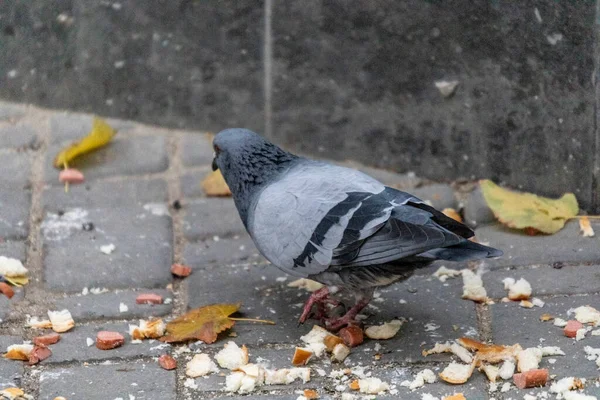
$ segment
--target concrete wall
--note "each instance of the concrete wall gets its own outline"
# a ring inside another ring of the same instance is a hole
[[[338,159],[355,159],[370,165],[419,174],[436,180],[489,178],[550,196],[573,190],[584,207],[600,210],[597,183],[600,176],[598,149],[596,72],[598,31],[596,1],[406,0],[310,0],[294,1],[260,0],[235,1],[183,0],[104,1],[96,0],[3,0],[0,5],[0,97],[58,108],[68,108],[171,126],[216,131],[229,126],[243,126],[262,132],[288,148]],[[459,80],[455,94],[445,99],[435,87],[435,80]]]

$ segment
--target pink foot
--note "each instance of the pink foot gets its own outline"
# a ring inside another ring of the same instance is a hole
[[[348,325],[353,324],[360,324],[355,319],[358,314],[367,306],[370,301],[371,297],[364,297],[357,301],[357,302],[344,316],[337,318],[333,318],[325,319],[325,325],[328,330],[332,331],[336,331]]]
[[[326,286],[312,293],[304,305],[303,312],[299,319],[299,323],[304,323],[308,318],[312,310],[313,305],[319,305],[319,315],[324,311],[324,307],[320,308],[328,298],[329,294],[329,290]],[[324,318],[324,315],[320,316]]]

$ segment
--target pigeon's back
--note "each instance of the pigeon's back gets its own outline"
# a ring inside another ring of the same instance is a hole
[[[249,214],[248,229],[261,253],[276,266],[293,275],[303,277],[313,277],[326,271],[343,271],[351,273],[367,266],[417,258],[431,261],[438,258],[459,260],[496,256],[502,253],[488,247],[465,240],[473,234],[469,228],[447,217],[412,195],[385,186],[376,180],[358,171],[325,163],[302,159],[266,187],[256,198]]]

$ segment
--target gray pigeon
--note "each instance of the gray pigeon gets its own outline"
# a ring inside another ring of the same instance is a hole
[[[426,266],[436,260],[463,261],[502,256],[502,251],[466,240],[474,235],[472,230],[447,216],[410,194],[385,186],[374,178],[355,170],[297,156],[283,150],[251,131],[244,129],[228,129],[216,134],[213,143],[215,154],[212,167],[221,171],[229,187],[243,223],[262,255],[278,268],[293,276],[312,279],[325,285],[307,300],[300,322],[304,322],[311,314],[313,305],[317,306],[316,317],[322,320],[329,329],[335,330],[354,322],[355,317],[369,302],[375,289],[409,277],[415,269]],[[339,290],[344,290],[356,296],[356,303],[341,317],[327,317],[325,304],[339,305],[337,301],[329,296]]]

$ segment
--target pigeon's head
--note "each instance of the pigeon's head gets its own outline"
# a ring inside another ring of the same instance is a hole
[[[246,158],[255,151],[264,147],[272,144],[268,142],[259,135],[252,131],[240,128],[233,128],[224,130],[218,133],[213,140],[214,158],[212,164],[212,170],[220,169],[224,175],[229,170],[231,165],[237,162],[242,158]]]
[[[276,146],[257,134],[247,129],[234,128],[224,130],[218,133],[213,139],[214,157],[212,164],[212,170],[220,170],[232,193],[239,211],[251,200],[253,194],[258,192],[263,186],[269,184],[281,172],[288,169],[291,163],[299,158]]]

